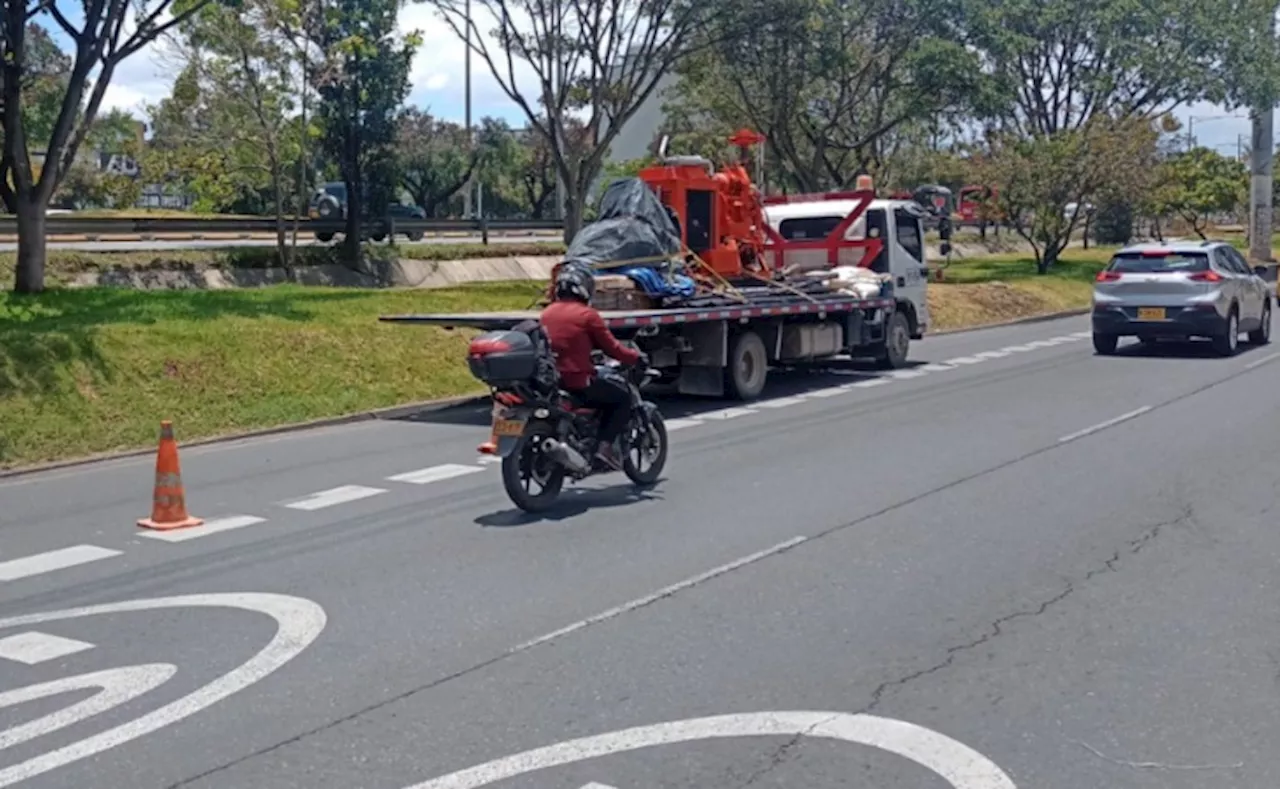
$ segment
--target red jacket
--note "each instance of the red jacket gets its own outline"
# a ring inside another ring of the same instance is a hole
[[[640,358],[637,352],[621,344],[612,334],[598,311],[586,304],[571,300],[555,301],[542,310],[540,321],[548,336],[554,352],[562,386],[567,389],[581,389],[586,387],[594,376],[595,368],[590,353],[596,349],[625,364],[636,364]]]

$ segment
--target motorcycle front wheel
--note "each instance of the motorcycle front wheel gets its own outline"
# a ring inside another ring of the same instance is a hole
[[[565,470],[560,464],[542,450],[541,445],[544,439],[556,436],[550,425],[533,423],[526,431],[510,454],[503,458],[501,469],[504,488],[511,501],[521,510],[531,513],[543,512],[553,505],[562,489],[565,477]],[[536,493],[532,488],[535,484],[538,488]]]
[[[665,466],[668,453],[668,436],[663,417],[660,412],[654,411],[649,416],[647,429],[635,418],[628,426],[628,440],[625,447],[626,453],[623,459],[623,471],[632,482],[639,486],[651,486],[657,482]]]

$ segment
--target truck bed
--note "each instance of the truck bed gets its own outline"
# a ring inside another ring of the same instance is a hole
[[[888,308],[894,305],[893,298],[860,299],[842,294],[827,294],[811,299],[799,297],[781,302],[776,299],[765,305],[746,304],[731,306],[605,311],[600,313],[611,330],[661,324],[673,324],[760,317],[811,314],[844,313],[858,310]],[[380,316],[381,322],[432,325],[448,328],[472,328],[490,331],[510,328],[524,321],[538,318],[540,312],[536,310],[521,311],[444,314],[413,314]]]

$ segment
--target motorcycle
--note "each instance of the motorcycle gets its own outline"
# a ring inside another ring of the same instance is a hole
[[[540,326],[530,320],[509,330],[484,333],[471,342],[468,359],[473,375],[491,386],[494,403],[492,430],[506,494],[519,509],[532,513],[543,512],[555,503],[566,480],[577,481],[615,470],[599,462],[591,451],[600,426],[597,412],[560,387],[550,346]],[[629,420],[619,439],[623,472],[636,486],[647,487],[658,482],[668,455],[668,437],[661,411],[641,393],[646,384],[662,375],[659,371],[639,366],[625,367],[616,363],[596,367],[599,375],[613,377],[625,384],[630,394]]]

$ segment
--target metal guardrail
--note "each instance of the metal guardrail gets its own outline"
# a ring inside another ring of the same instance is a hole
[[[152,218],[87,218],[52,215],[45,219],[45,235],[65,235],[84,236],[186,234],[274,234],[279,226],[274,218],[238,218],[234,217],[184,218],[174,217]],[[420,219],[394,217],[387,219],[366,221],[365,232],[371,234],[390,230],[397,235],[409,233],[467,233],[484,236],[493,233],[548,231],[561,231],[564,225],[560,220],[464,219]],[[346,229],[343,220],[303,219],[296,221],[300,232],[341,234]],[[13,216],[0,217],[0,235],[17,235],[17,222]],[[294,228],[294,219],[287,219],[282,222],[287,232]]]

